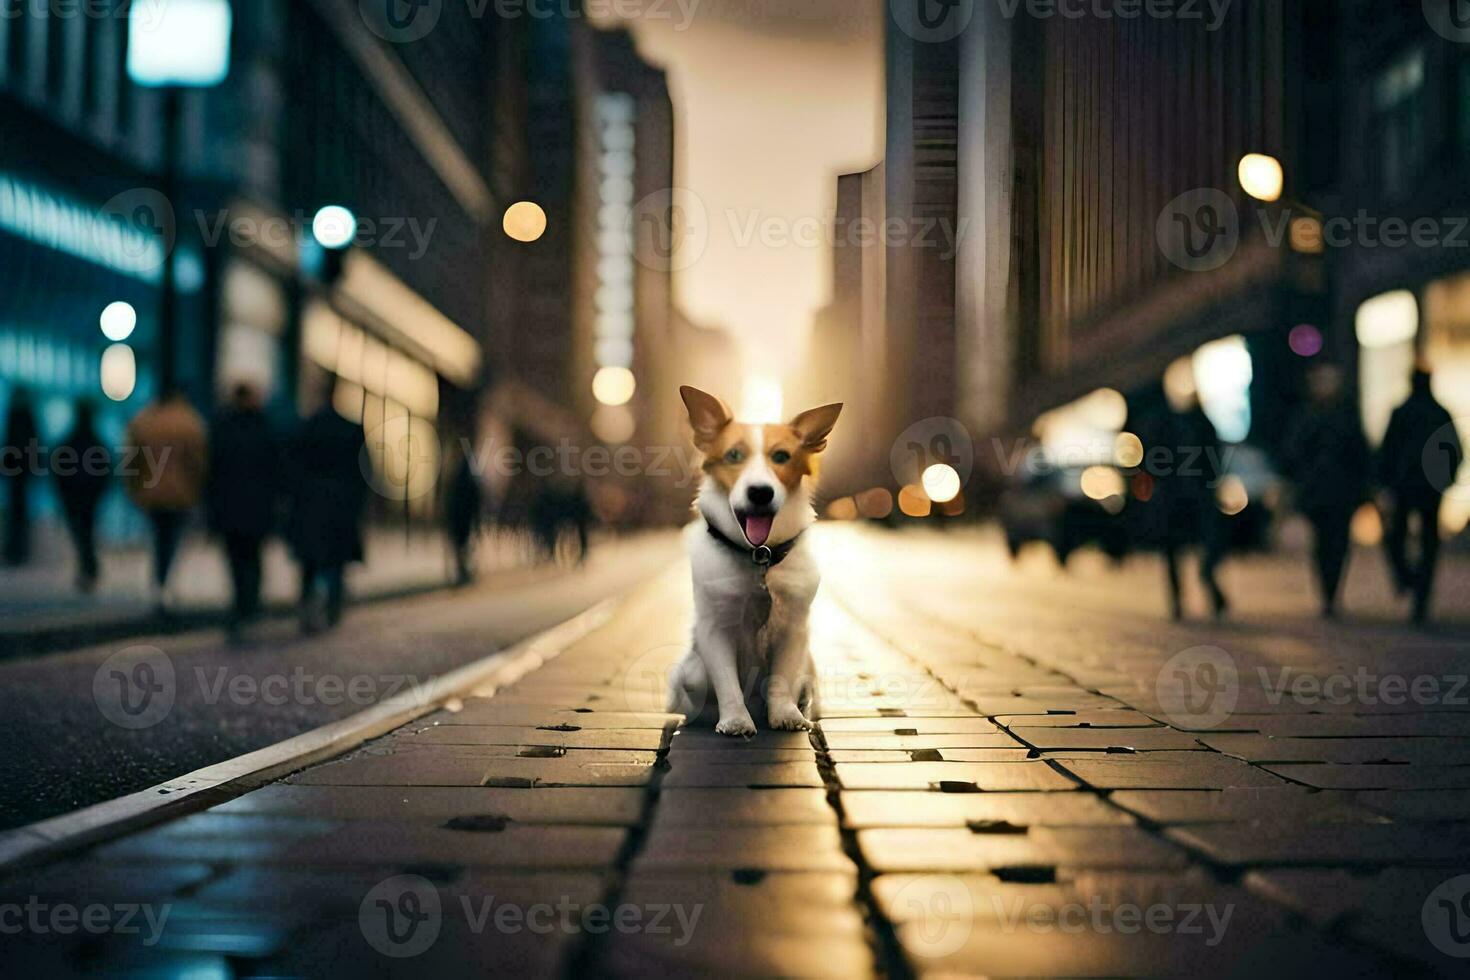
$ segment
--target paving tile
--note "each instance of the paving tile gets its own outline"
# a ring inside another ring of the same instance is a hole
[[[470,698],[463,701],[463,708],[459,712],[440,711],[423,719],[421,723],[445,725],[491,725],[576,730],[600,728],[673,730],[681,721],[683,716],[654,712],[624,712],[593,710],[577,710],[529,705],[496,704],[493,698]]]
[[[1219,789],[1232,786],[1281,786],[1281,780],[1264,771],[1223,755],[1199,752],[1160,752],[1121,757],[1097,755],[1065,755],[1048,756],[1088,785],[1101,789]]]
[[[399,820],[417,823],[441,823],[457,817],[480,816],[502,816],[520,824],[579,824],[629,826],[641,821],[646,795],[640,788],[569,788],[499,789],[484,787],[431,787],[317,786],[273,784],[211,809],[212,813],[307,815],[334,820]]]
[[[1120,790],[1108,795],[1109,802],[1159,824],[1235,823],[1254,821],[1298,821],[1306,823],[1383,823],[1385,819],[1354,803],[1353,794],[1311,791],[1304,787],[1283,784],[1272,787],[1237,787],[1220,790]]]
[[[406,742],[427,744],[539,746],[546,745],[574,749],[615,749],[657,751],[666,747],[671,733],[657,729],[634,729],[592,728],[569,732],[553,731],[524,726],[452,725],[441,724],[399,733],[397,737]]]
[[[828,801],[824,790],[813,788],[786,788],[751,790],[743,787],[731,789],[662,789],[653,813],[655,824],[688,825],[801,824],[836,825],[836,814]]]
[[[1269,764],[1262,768],[1290,780],[1309,786],[1325,789],[1364,790],[1425,790],[1470,788],[1470,766],[1394,765]]]
[[[1281,737],[1470,737],[1470,714],[1436,713],[1361,716],[1349,715],[1301,714],[1261,718],[1255,728],[1265,734]]]
[[[1206,824],[1166,829],[1168,837],[1203,853],[1217,863],[1233,865],[1349,865],[1452,866],[1459,862],[1470,862],[1470,826],[1418,824],[1361,824],[1345,823],[1304,825],[1288,822],[1265,824]]]
[[[1025,748],[1018,740],[1003,732],[934,734],[899,736],[888,734],[871,734],[824,731],[821,737],[829,750],[890,750],[908,751],[928,749],[946,749],[965,748],[984,749]]]
[[[643,786],[649,784],[654,772],[652,764],[636,764],[581,762],[573,753],[564,757],[543,759],[521,758],[493,758],[486,761],[484,785],[503,788],[576,786],[625,787]]]
[[[1043,698],[1020,697],[1002,697],[990,695],[980,695],[970,699],[970,703],[982,714],[991,717],[1005,717],[1014,719],[1019,716],[1054,716],[1061,713],[1106,710],[1119,707],[1118,702],[1108,697],[1081,692],[1076,694]]]
[[[816,825],[696,827],[664,823],[654,825],[634,862],[634,873],[750,869],[769,871],[831,871],[849,873],[855,869],[843,850],[837,827]]]
[[[326,837],[300,843],[287,851],[283,861],[301,867],[314,867],[397,864],[410,865],[422,864],[531,870],[564,869],[600,869],[612,866],[626,837],[626,830],[611,827],[507,826],[500,831],[457,830],[434,827],[405,827],[397,823],[350,822]]]
[[[1121,728],[1164,727],[1153,718],[1140,712],[1124,708],[1114,708],[1105,710],[1089,710],[1046,715],[1026,714],[1003,715],[995,717],[996,722],[1008,728],[1042,726],[1076,728]]]
[[[683,727],[674,734],[670,743],[671,750],[690,749],[711,749],[721,751],[740,751],[744,749],[776,750],[785,749],[810,749],[812,745],[810,733],[802,731],[779,731],[761,727],[753,736],[737,739],[715,732],[712,727]]]
[[[628,880],[619,901],[640,908],[670,907],[685,914],[667,916],[672,928],[666,933],[641,930],[613,935],[599,954],[599,967],[606,975],[742,976],[865,977],[876,971],[863,922],[855,904],[856,877],[850,873],[676,874],[635,872]]]
[[[874,898],[896,927],[899,944],[913,970],[921,976],[1191,976],[1208,977],[1324,975],[1371,976],[1375,967],[1317,937],[1293,931],[1270,905],[1191,873],[1178,874],[1096,872],[1041,885],[1013,884],[978,875],[882,875],[873,881]]]
[[[1452,765],[1470,765],[1470,739],[1423,737],[1286,738],[1255,734],[1218,734],[1201,736],[1201,741],[1217,751],[1254,763],[1298,763]]]
[[[698,747],[682,747],[669,753],[667,760],[671,767],[678,768],[682,765],[700,766],[741,764],[745,765],[796,762],[816,762],[816,751],[811,748],[754,748],[733,744],[727,750],[712,746]]]
[[[857,831],[858,845],[867,864],[878,872],[906,871],[927,872],[988,871],[1016,868],[1116,868],[1155,869],[1184,867],[1188,862],[1184,851],[1138,828],[1125,826],[1097,826],[1093,827],[1031,827],[1024,832],[984,833],[958,828],[883,828]]]
[[[481,754],[458,751],[462,747],[446,747],[457,751],[417,751],[412,754],[374,755],[361,755],[313,767],[293,775],[286,780],[293,785],[435,786],[477,786],[483,783],[489,759]]]
[[[1029,745],[1045,750],[1103,750],[1125,748],[1141,752],[1174,750],[1189,751],[1203,749],[1194,735],[1165,728],[1087,728],[1052,726],[1028,727],[1017,725],[1010,729],[1011,734]]]
[[[33,895],[47,901],[72,900],[84,894],[89,902],[130,903],[157,901],[198,886],[213,877],[214,871],[208,864],[172,862],[148,866],[132,864],[110,864],[85,858],[80,858],[9,873],[0,878],[0,902]]]
[[[998,731],[996,725],[987,719],[977,716],[955,717],[825,719],[818,725],[824,734],[837,732],[894,735],[956,734],[992,734]]]
[[[1368,791],[1355,794],[1356,803],[1367,809],[1402,821],[1470,821],[1470,789],[1448,789],[1424,791]]]
[[[1018,762],[1033,761],[1039,754],[1024,748],[1004,748],[999,749],[931,749],[897,750],[867,749],[835,749],[828,753],[834,763],[906,763],[918,761],[985,762]]]
[[[808,787],[821,788],[825,785],[814,762],[748,763],[700,763],[686,755],[665,774],[661,785],[664,789],[687,788],[792,787]]]
[[[994,827],[1007,824],[1013,827],[1127,825],[1134,822],[1131,816],[1090,793],[987,793],[965,794],[930,793],[917,798],[913,792],[843,791],[840,798],[845,817],[844,826],[851,828],[884,827]]]
[[[951,792],[1059,791],[1078,789],[1078,784],[1042,762],[1012,763],[913,762],[900,765],[881,763],[840,763],[833,768],[843,787],[850,790],[941,790]]]

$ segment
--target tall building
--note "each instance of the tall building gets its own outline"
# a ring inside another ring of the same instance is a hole
[[[173,96],[135,82],[128,66],[130,32],[167,30],[166,5],[101,5],[30,4],[0,22],[0,257],[16,285],[0,308],[0,401],[22,386],[40,403],[46,441],[64,437],[78,400],[99,404],[104,436],[118,441],[124,423],[170,373],[206,411],[229,385],[246,380],[268,391],[273,412],[283,421],[334,391],[338,410],[365,423],[373,435],[383,510],[404,515],[433,508],[438,443],[451,437],[453,408],[473,398],[484,370],[483,342],[496,330],[485,272],[514,164],[492,146],[493,84],[514,86],[514,78],[499,77],[506,26],[463,5],[445,4],[433,22],[402,23],[386,0],[279,0],[213,5],[231,11],[230,66],[222,82]],[[101,311],[120,301],[134,311],[137,326],[103,336]],[[164,332],[162,286],[171,279],[177,291],[177,329]],[[110,357],[111,375],[101,375],[103,350],[126,343],[128,358]],[[174,144],[168,146],[170,107],[178,106]]]

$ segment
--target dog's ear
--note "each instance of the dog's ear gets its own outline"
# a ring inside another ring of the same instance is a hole
[[[802,437],[803,448],[813,452],[819,452],[826,448],[828,437],[835,425],[843,406],[840,402],[805,411],[790,422],[790,426]]]
[[[732,411],[720,398],[688,385],[680,387],[680,394],[687,408],[689,420],[693,429],[696,445],[702,448],[712,442],[733,419]]]

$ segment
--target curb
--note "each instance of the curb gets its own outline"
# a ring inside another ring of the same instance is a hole
[[[467,695],[486,696],[530,673],[608,621],[622,597],[608,598],[573,618],[501,651],[443,674],[418,690],[406,691],[354,715],[244,755],[215,764],[137,792],[0,834],[0,873],[46,862],[68,851],[222,803],[300,769],[338,755],[440,708],[446,702]]]

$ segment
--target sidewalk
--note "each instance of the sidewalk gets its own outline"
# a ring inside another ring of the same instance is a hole
[[[222,622],[231,600],[227,566],[220,543],[202,533],[190,534],[182,544],[170,576],[173,615],[168,621],[157,618],[151,583],[151,554],[145,546],[103,552],[98,589],[90,595],[76,592],[74,559],[69,544],[57,528],[37,532],[35,561],[20,568],[0,568],[0,657],[36,653],[147,632],[174,632]],[[348,567],[348,595],[358,600],[400,595],[446,586],[453,581],[453,559],[444,536],[432,530],[372,528],[366,534],[366,562]],[[265,549],[262,594],[267,609],[288,610],[299,596],[299,570],[283,541],[272,537]],[[486,574],[527,564],[521,547],[492,536],[486,538],[477,555],[478,569]]]
[[[1446,698],[1393,705],[1267,697],[1249,682],[1257,665],[1284,664],[1315,678],[1357,666],[1349,627],[1316,639],[1273,636],[1146,620],[1098,582],[1036,584],[970,539],[822,528],[826,582],[812,625],[824,697],[820,731],[728,740],[661,713],[663,678],[685,644],[689,597],[682,568],[626,598],[610,621],[511,686],[481,690],[358,750],[207,810],[0,880],[0,903],[31,904],[34,924],[7,943],[13,971],[48,976],[139,972],[263,976],[1099,976],[1369,976],[1454,974],[1470,944],[1451,919],[1470,890],[1470,712]],[[1470,663],[1464,644],[1430,641],[1436,669],[1462,675]],[[94,908],[89,934],[61,934],[55,915]],[[1179,673],[1208,684],[1208,697],[1170,683]],[[132,909],[133,933],[117,926],[118,909]]]

